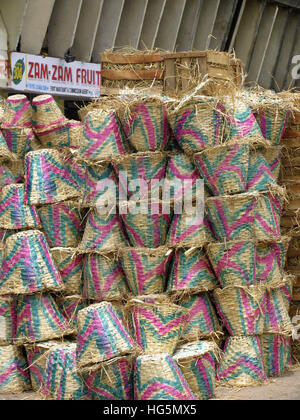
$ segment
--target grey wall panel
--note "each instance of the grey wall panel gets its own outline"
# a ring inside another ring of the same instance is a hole
[[[139,49],[144,49],[145,47],[148,49],[153,49],[159,27],[166,3],[166,0],[149,0],[148,3],[139,42]]]
[[[179,30],[176,43],[176,47],[177,51],[183,51],[192,50],[198,24],[201,9],[203,0],[187,0],[182,18],[181,24]]]
[[[209,48],[212,49],[224,50],[228,35],[230,30],[232,19],[234,15],[236,8],[237,4],[237,0],[222,0],[219,5],[218,11],[216,17],[212,34],[213,35],[210,39]]]
[[[8,39],[8,45],[10,51],[15,51],[17,48],[19,40],[22,30],[24,20],[29,2],[29,0],[0,0],[0,9],[5,26],[7,31]]]
[[[204,50],[208,48],[211,38],[213,32],[214,26],[216,20],[218,9],[220,4],[220,0],[203,0],[202,7],[201,7],[199,19],[197,29],[195,36],[193,48],[200,50]]]

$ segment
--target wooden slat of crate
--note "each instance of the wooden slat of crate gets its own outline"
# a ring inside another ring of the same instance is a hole
[[[283,138],[281,142],[283,147],[290,148],[295,148],[300,147],[300,138],[294,137],[286,137],[288,138]]]
[[[101,62],[103,63],[120,64],[142,64],[154,62],[161,62],[165,59],[164,58],[161,54],[112,54],[105,53],[101,54]]]
[[[300,126],[296,125],[297,126],[288,127],[285,132],[284,137],[285,138],[299,138],[300,136]]]
[[[291,228],[300,225],[300,217],[292,216],[282,216],[280,222],[281,226],[284,227],[289,227]]]
[[[284,167],[292,167],[299,166],[300,168],[300,156],[298,156],[294,157],[294,153],[292,158],[290,154],[290,156],[282,159],[281,164]]]
[[[101,77],[106,79],[113,80],[149,80],[158,79],[162,80],[163,78],[163,70],[161,69],[156,69],[154,70],[150,69],[122,70],[115,70],[109,69],[111,70],[102,70],[101,73]]]
[[[293,294],[292,299],[294,301],[300,301],[300,292],[297,292]]]

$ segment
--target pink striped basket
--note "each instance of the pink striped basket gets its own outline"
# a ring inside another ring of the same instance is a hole
[[[76,254],[76,248],[63,248],[59,247],[57,248],[51,248],[51,254],[55,264],[61,276],[63,283],[65,287],[63,293],[67,295],[81,294],[82,290],[82,282],[83,260],[83,256]]]
[[[0,394],[17,394],[31,389],[30,377],[27,364],[21,347],[11,345],[6,346],[0,346]]]
[[[263,334],[261,337],[261,341],[263,360],[266,373],[267,377],[277,377],[283,375],[287,368],[289,363],[289,358],[291,350],[291,338],[278,334]]]
[[[31,127],[32,123],[32,109],[30,103],[28,99],[25,95],[22,94],[10,95],[6,100],[2,124],[1,123],[2,128],[14,128],[18,127],[20,128],[27,127]]]

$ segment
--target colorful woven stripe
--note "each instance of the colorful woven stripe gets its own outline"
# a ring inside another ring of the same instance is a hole
[[[121,250],[120,257],[120,261],[125,274],[131,292],[135,295],[156,294],[163,293],[166,281],[166,273],[171,254],[166,255],[167,251],[167,248],[147,249],[127,248]]]
[[[120,357],[103,364],[95,365],[93,370],[90,370],[82,373],[85,383],[92,394],[94,400],[133,400],[133,386],[132,382],[133,378],[132,363],[128,357]]]
[[[266,306],[265,320],[264,333],[286,334],[290,334],[293,329],[293,325],[289,316],[287,307],[284,298],[280,289],[273,290],[269,290],[265,292],[265,308]]]
[[[35,139],[34,133],[31,128],[23,128],[21,129],[11,128],[9,129],[3,129],[2,132],[5,138],[6,143],[8,147],[9,151],[15,154],[20,158],[24,158],[25,154],[32,150],[32,143],[34,143]]]
[[[262,358],[262,351],[260,341],[256,335],[252,337],[231,337],[227,339],[224,348],[224,354],[217,371],[217,377],[220,382],[239,387],[253,385],[259,385],[267,380]]]
[[[82,203],[81,202],[82,206],[87,207],[96,207],[99,202],[104,204],[105,200],[113,203],[118,192],[118,184],[116,176],[113,170],[112,165],[108,164],[100,166],[92,165],[88,165],[86,169],[84,183]],[[112,184],[115,184],[113,189]]]
[[[86,160],[99,161],[109,158],[113,155],[123,154],[129,151],[125,141],[120,122],[115,112],[95,111],[88,113],[85,119],[83,127],[83,142],[80,146],[80,157]]]
[[[32,109],[29,101],[25,95],[17,94],[18,95],[13,95],[7,98],[6,101],[3,118],[2,125],[3,128],[28,127],[32,126]]]
[[[33,342],[44,341],[70,334],[74,331],[68,328],[68,323],[59,310],[52,296],[44,294],[35,294],[33,295],[27,295],[17,298],[17,318],[16,339],[16,343],[20,344],[24,343]]]
[[[260,243],[257,245],[256,266],[256,278],[257,282],[270,286],[274,287],[282,285],[283,277],[283,273],[282,269],[279,264],[280,260],[280,251],[278,252],[278,244],[274,243],[275,244],[264,243]]]
[[[282,295],[285,305],[288,311],[290,310],[290,308],[293,296],[293,290],[294,280],[293,276],[287,276],[283,278],[283,283],[280,288],[280,291]]]
[[[284,109],[277,107],[275,103],[270,106],[266,106],[264,110],[263,107],[257,112],[256,117],[262,133],[265,139],[269,140],[273,145],[279,145],[283,136],[291,115],[291,111]]]
[[[235,144],[231,145],[219,146],[207,149],[199,153],[195,154],[195,162],[200,173],[204,179],[207,187],[213,195],[220,195],[240,193],[246,191],[248,171],[249,155],[249,145],[245,144]]]
[[[214,289],[217,285],[217,280],[212,271],[204,250],[200,248],[195,249],[190,251],[186,249],[179,249],[175,250],[173,258],[170,265],[169,277],[168,278],[167,292],[176,292],[197,293]]]
[[[68,157],[66,161],[67,169],[70,175],[75,181],[79,188],[79,196],[76,200],[81,206],[81,202],[84,190],[85,184],[85,177],[87,165],[84,161],[81,161],[77,160],[77,155],[75,154],[73,155],[67,155]]]
[[[120,299],[129,292],[124,273],[117,259],[115,254],[111,253],[106,254],[88,254],[84,256],[83,284],[84,282],[83,291],[83,296],[88,299],[92,299],[98,301]]]
[[[214,350],[215,346],[212,342],[206,341],[196,341],[198,342],[189,343],[180,347],[176,352],[173,357],[179,366],[192,391],[197,398],[201,400],[205,400],[213,397],[215,388],[215,369]]]
[[[31,230],[17,233],[9,237],[6,242],[4,258],[0,280],[1,294],[7,294],[11,293],[18,294],[28,294],[45,291],[58,291],[64,288],[61,276],[55,265],[45,238],[43,234],[39,231]]]
[[[263,359],[265,369],[267,377],[277,377],[282,375],[285,371],[288,365],[290,352],[290,338],[282,335],[276,334],[262,334],[261,340]]]
[[[251,286],[256,284],[257,280],[255,276],[256,260],[256,243],[249,241],[235,241],[237,242],[219,243],[213,243],[208,245],[207,249],[208,255],[213,267],[215,273],[222,287],[233,286]]]
[[[171,223],[168,233],[167,240],[167,245],[173,247],[191,247],[193,246],[200,247],[204,245],[209,242],[214,240],[210,227],[207,221],[199,211],[198,215],[196,210],[195,214],[190,215],[184,212],[180,214],[174,214]]]
[[[30,381],[30,377],[25,358],[20,347],[10,345],[8,346],[0,346],[0,393],[20,393],[30,389],[31,387]]]
[[[214,235],[218,241],[222,242],[225,240],[247,240],[253,238],[254,225],[253,227],[255,208],[256,210],[256,199],[254,195],[246,193],[233,196],[210,198],[206,200],[206,210],[208,219],[212,227]]]
[[[68,248],[56,248],[51,250],[52,255],[57,268],[58,268],[60,274],[65,287],[64,292],[67,295],[77,294],[81,294],[82,290],[82,281],[83,259],[83,255],[75,255],[76,249]]]
[[[58,105],[54,99],[52,95],[39,95],[34,97],[32,101],[32,122],[34,129],[38,131],[42,131],[50,128],[63,125],[67,123],[67,119],[63,115],[63,114]]]
[[[174,360],[169,354],[164,353],[162,354],[141,356],[137,358],[134,371],[134,392],[136,400],[195,400],[196,398],[192,392],[187,382],[178,366]]]
[[[16,178],[15,177],[11,171],[7,166],[1,166],[0,169],[0,188],[4,187],[6,185],[11,184],[16,182]]]
[[[184,329],[181,337],[181,341],[185,342],[196,341],[203,338],[207,337],[216,336],[221,332],[221,328],[218,321],[214,308],[212,304],[208,293],[203,293],[193,296],[187,296],[180,300],[180,305],[188,310],[188,317],[186,325]]]
[[[264,295],[264,291],[258,287],[246,288],[234,287],[223,289],[216,289],[214,292],[214,299],[218,313],[225,325],[230,335],[258,335],[263,333],[264,327],[264,316],[265,312]]]
[[[135,344],[113,307],[109,302],[102,302],[98,304],[91,305],[79,312],[77,321],[78,325],[77,347],[76,351],[77,357],[77,364],[79,368],[97,363],[103,362],[112,358],[132,353],[135,349]]]
[[[14,183],[24,183],[24,161],[23,159],[19,159],[17,160],[9,160],[5,161],[5,167],[7,167],[14,177],[15,179]]]
[[[281,239],[280,220],[282,212],[283,200],[279,195],[271,193],[265,193],[260,195],[258,199],[257,206],[255,213],[254,222],[255,235],[257,240],[262,241],[277,241]]]
[[[49,398],[55,400],[80,400],[86,395],[87,389],[83,381],[77,372],[76,365],[76,343],[69,343],[71,344],[66,344],[50,349],[47,358],[47,362],[45,370],[45,375],[43,393]]]
[[[80,121],[74,120],[69,120],[68,122],[70,138],[70,148],[75,149],[79,149],[82,137],[82,124]]]
[[[70,148],[71,144],[70,129],[69,124],[65,124],[67,125],[62,125],[45,128],[42,130],[36,130],[36,134],[38,137],[42,145],[47,148],[56,148],[60,149],[65,148]]]
[[[128,312],[136,340],[138,344],[143,350],[144,354],[152,354],[165,352],[173,354],[178,343],[187,321],[187,310],[184,308],[166,301],[160,301],[139,297],[128,302]]]
[[[16,330],[15,332],[16,324],[16,308],[15,303],[12,297],[6,296],[1,296],[0,299],[0,346],[7,345],[11,345],[15,336]]]
[[[68,322],[71,329],[76,329],[77,325],[77,320],[78,312],[86,307],[86,304],[84,300],[81,296],[77,295],[73,295],[71,296],[60,296],[56,298],[56,302],[58,306],[59,309]]]
[[[79,208],[72,201],[66,202],[42,206],[38,210],[43,230],[50,247],[52,248],[59,247],[77,247],[82,235],[82,217]]]
[[[169,116],[171,126],[175,136],[179,144],[184,150],[188,154],[194,153],[203,149],[220,144],[223,135],[222,130],[224,125],[222,113],[222,105],[210,97],[205,101],[201,101],[195,100],[182,106],[177,112]]]
[[[2,132],[0,130],[0,159],[12,159],[14,158],[13,154],[12,154],[10,149],[9,149],[5,139],[3,135],[3,129]]]
[[[79,246],[79,249],[81,253],[92,252],[114,251],[127,245],[127,244],[120,219],[119,214],[110,213],[100,214],[96,209],[92,209],[88,214],[86,221],[86,225],[82,240]]]
[[[135,104],[130,106],[130,114],[128,114],[123,122],[124,133],[136,151],[150,151],[163,150],[165,147],[168,140],[169,133],[169,129],[167,117],[167,111],[165,106],[157,101],[156,103],[150,100]]]
[[[46,357],[47,349],[48,351],[50,345],[55,345],[56,341],[49,341],[46,343],[41,343],[41,345],[27,344],[25,346],[31,382],[32,388],[35,391],[40,391],[43,385],[44,379],[44,375],[46,363],[47,358]]]
[[[67,158],[56,150],[52,149],[43,149],[40,151],[36,151],[30,152],[26,155],[25,164],[26,167],[25,172],[26,181],[25,186],[25,202],[28,204],[42,204],[53,203],[76,197],[79,195],[78,190],[78,186],[73,176],[71,176],[68,165]]]
[[[250,191],[260,191],[267,190],[270,185],[275,185],[278,179],[280,167],[281,152],[281,148],[275,147],[266,148],[257,150],[251,150],[250,153],[249,167],[248,171],[247,190]]]

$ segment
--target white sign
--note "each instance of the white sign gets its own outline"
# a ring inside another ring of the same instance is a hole
[[[8,80],[8,68],[9,70],[7,51],[5,50],[1,50],[0,48],[0,87],[3,88],[7,88]]]
[[[11,55],[11,79],[9,87],[15,90],[42,93],[65,96],[80,97],[98,97],[100,94],[100,85],[101,69],[100,64],[89,63],[76,61],[69,63],[62,59],[13,52]]]

